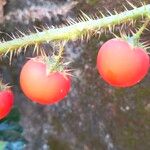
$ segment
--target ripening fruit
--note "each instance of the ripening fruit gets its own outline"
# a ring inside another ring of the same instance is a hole
[[[128,42],[121,39],[120,39],[114,38],[116,39],[112,39],[103,44],[98,53],[97,60],[97,67],[100,74],[104,80],[108,83],[113,86],[120,87],[127,87],[132,86],[136,84],[143,79],[146,74],[147,74],[149,67],[149,57],[145,50],[139,47],[134,47],[128,43]]]
[[[9,89],[4,89],[0,91],[0,120],[4,118],[8,115],[12,108],[14,101],[14,97],[13,92]]]
[[[70,89],[70,83],[71,85],[70,77],[63,72],[58,71],[52,72],[47,72],[47,66],[45,62],[39,59],[34,58],[36,59],[31,59],[26,62],[21,71],[20,78],[20,83],[22,90],[27,97],[31,100],[40,104],[49,105],[53,104],[60,101],[61,100],[67,95]]]

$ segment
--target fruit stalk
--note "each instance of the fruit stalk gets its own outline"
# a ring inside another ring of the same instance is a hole
[[[143,25],[139,30],[134,36],[134,39],[138,39],[136,40],[140,39],[141,35],[146,28],[149,23],[150,20],[148,18]]]
[[[58,54],[59,55],[54,56],[55,58],[54,57],[55,61],[55,62],[50,71],[51,72],[56,71],[59,66],[60,66],[62,57],[64,50],[64,45],[60,46],[60,48]]]

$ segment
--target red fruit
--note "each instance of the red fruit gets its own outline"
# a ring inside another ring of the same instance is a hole
[[[69,77],[63,72],[59,72],[59,71],[47,73],[47,68],[48,70],[46,63],[41,60],[34,58],[36,59],[30,59],[23,67],[21,71],[20,78],[20,84],[23,91],[26,96],[33,101],[38,103],[41,104],[53,104],[60,101],[61,100],[68,94],[70,87],[71,82]]]
[[[0,92],[0,120],[6,117],[9,113],[10,112],[14,102],[14,96],[11,90],[9,89],[5,89],[1,91]]]
[[[103,44],[98,53],[97,60],[97,67],[99,72],[103,79],[111,85],[113,86],[120,87],[127,87],[132,86],[138,83],[138,82],[142,80],[147,73],[149,68],[149,57],[145,50],[139,47],[134,47],[127,42],[121,39],[112,39]]]

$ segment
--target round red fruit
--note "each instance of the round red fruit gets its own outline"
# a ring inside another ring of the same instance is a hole
[[[1,90],[0,93],[0,120],[6,117],[10,112],[12,108],[14,101],[14,97],[13,92],[9,89],[3,89],[5,90]]]
[[[134,47],[127,42],[122,39],[120,39],[114,38],[116,39],[112,39],[103,44],[98,53],[97,60],[97,67],[100,74],[104,80],[108,83],[113,86],[120,87],[127,87],[132,86],[136,84],[144,78],[144,77],[147,73],[149,68],[149,57],[145,50],[142,48],[138,47]]]
[[[20,78],[20,84],[23,91],[26,96],[33,101],[44,105],[50,105],[60,101],[61,100],[67,95],[70,89],[70,83],[71,85],[70,77],[63,72],[58,71],[52,72],[48,72],[47,69],[48,69],[46,63],[38,58],[34,58],[27,61],[25,65],[23,67],[21,71]]]

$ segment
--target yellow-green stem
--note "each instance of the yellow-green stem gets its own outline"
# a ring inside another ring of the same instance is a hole
[[[64,46],[61,46],[59,50],[58,55],[56,55],[54,59],[55,59],[55,61],[54,65],[51,69],[51,72],[57,70],[57,69],[59,66],[61,62],[61,60],[64,50]]]
[[[101,28],[104,27],[110,27],[114,25],[119,24],[123,22],[127,22],[129,20],[137,19],[138,17],[145,16],[150,16],[150,4],[149,4],[132,10],[123,12],[119,14],[113,15],[99,19],[90,19],[90,20],[77,23],[73,24],[74,25],[67,26],[60,28],[50,29],[42,31],[44,32],[33,33],[29,35],[8,41],[0,43],[0,53],[6,53],[7,51],[14,50],[30,45],[39,44],[43,42],[54,41],[58,40],[62,41],[67,40],[75,40],[79,38],[90,31],[96,30]]]
[[[143,25],[139,30],[134,36],[135,39],[139,39],[141,36],[141,35],[146,28],[150,20],[149,18],[148,18]]]

